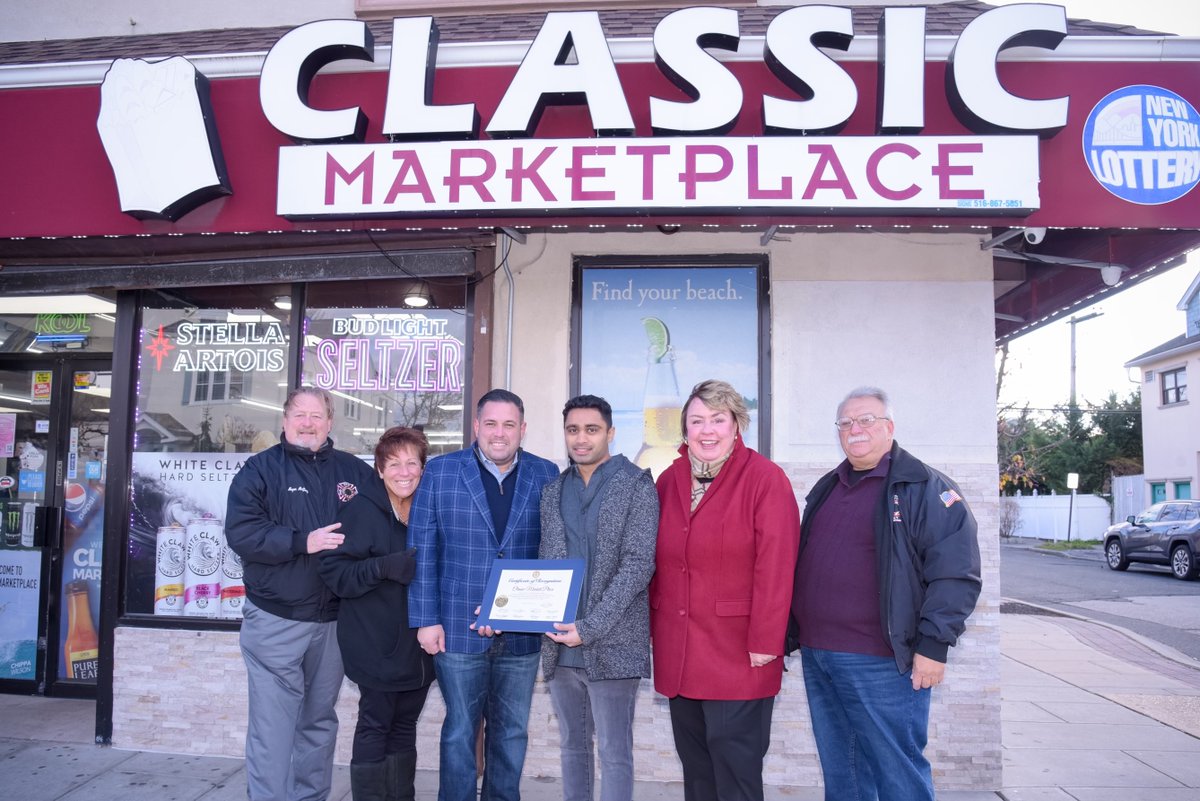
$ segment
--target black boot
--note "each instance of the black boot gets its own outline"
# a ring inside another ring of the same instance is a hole
[[[389,767],[386,761],[367,763],[357,763],[352,761],[350,765],[351,790],[353,801],[386,801],[390,798],[388,791]]]
[[[388,754],[386,759],[388,788],[387,789],[387,801],[415,801],[415,776],[417,755],[415,751]]]

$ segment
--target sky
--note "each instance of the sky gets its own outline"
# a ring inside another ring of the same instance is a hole
[[[1078,402],[1102,402],[1112,390],[1123,399],[1139,385],[1130,381],[1124,363],[1185,332],[1184,312],[1175,309],[1183,294],[1200,270],[1200,250],[1192,252],[1187,262],[1075,313],[1078,318],[1100,310],[1104,315],[1076,324],[1076,387]],[[1064,319],[1013,340],[1009,348],[1008,368],[999,404],[1047,408],[1067,403],[1070,393],[1070,326]],[[1193,0],[1047,0],[1066,7],[1068,17],[1129,24],[1148,29],[1200,38],[1200,2]],[[995,6],[1017,0],[986,0]]]

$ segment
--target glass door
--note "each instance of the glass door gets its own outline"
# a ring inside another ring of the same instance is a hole
[[[105,495],[111,385],[111,363],[107,361],[72,359],[65,362],[65,426],[60,444],[63,454],[56,467],[61,475],[62,503],[61,572],[57,602],[57,658],[53,681],[61,685],[95,686],[98,669],[98,633],[102,554],[104,545]]]
[[[0,358],[0,690],[82,696],[93,696],[97,678],[99,609],[104,528],[104,484],[107,460],[111,359],[71,355],[34,361]]]
[[[53,362],[27,362],[19,369],[0,369],[0,687],[26,692],[38,690],[47,669],[45,655],[37,646],[44,634],[46,621],[48,564],[44,530],[39,530],[54,478],[52,466],[55,455],[51,414],[55,372]]]

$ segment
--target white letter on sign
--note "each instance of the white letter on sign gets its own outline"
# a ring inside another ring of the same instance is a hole
[[[393,18],[393,32],[386,107],[382,132],[393,139],[410,138],[477,138],[479,116],[473,103],[448,106],[431,106],[439,36],[438,29],[432,17]]]
[[[919,133],[924,126],[925,8],[886,8],[881,18],[879,31],[881,75],[879,128],[881,133]]]
[[[318,71],[328,64],[341,59],[373,60],[373,38],[365,22],[350,20],[325,20],[300,26],[282,36],[265,57],[260,77],[260,104],[267,119],[277,130],[298,142],[362,141],[367,123],[366,115],[357,107],[332,111],[311,109],[307,104],[309,86]]]
[[[857,103],[857,89],[853,80],[839,65],[817,48],[822,47],[846,51],[853,37],[852,13],[850,9],[825,6],[809,6],[789,9],[778,15],[767,28],[765,59],[770,70],[803,99],[797,101],[763,95],[764,128],[769,132],[796,131],[811,133],[836,131],[849,119]]]
[[[634,125],[597,12],[552,12],[547,14],[543,24],[489,123],[486,130],[492,137],[527,137],[532,135],[544,107],[550,103],[586,103],[596,135],[627,135],[633,133]],[[574,64],[568,61],[573,52]]]
[[[697,7],[675,11],[663,18],[656,27],[653,39],[656,61],[661,71],[692,100],[688,102],[679,102],[650,97],[651,127],[657,133],[725,133],[733,127],[741,110],[743,94],[739,81],[729,70],[703,49],[708,48],[736,51],[740,40],[737,10],[731,9]]]
[[[1055,49],[1066,35],[1066,17],[1064,7],[1038,4],[1019,4],[992,9],[975,18],[963,31],[950,55],[947,73],[947,95],[956,114],[973,130],[1036,132],[1049,137],[1067,124],[1069,97],[1042,100],[1029,100],[1010,94],[1002,85],[997,74],[996,60],[1002,50],[1020,46]]]

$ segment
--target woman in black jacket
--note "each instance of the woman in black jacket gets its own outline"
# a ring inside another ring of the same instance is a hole
[[[414,549],[408,549],[407,523],[413,498],[427,459],[428,443],[423,433],[411,428],[393,427],[383,434],[373,455],[380,480],[366,482],[364,486],[339,486],[339,492],[355,495],[337,513],[345,542],[321,556],[320,574],[341,600],[337,633],[347,677],[357,684],[361,693],[351,761],[351,786],[354,801],[413,800],[416,763],[416,725],[434,675],[431,657],[419,647],[415,630],[408,627],[407,588],[415,570]]]

